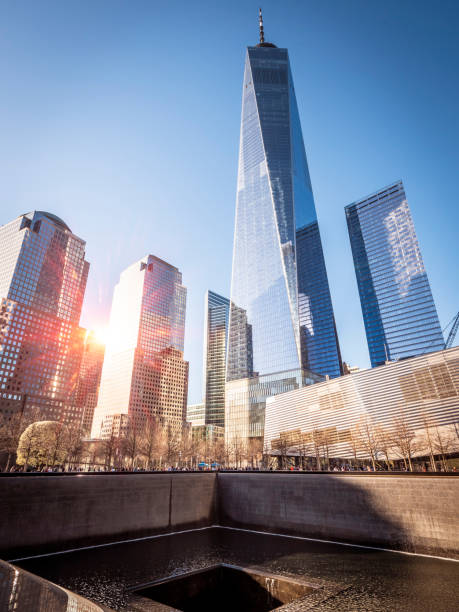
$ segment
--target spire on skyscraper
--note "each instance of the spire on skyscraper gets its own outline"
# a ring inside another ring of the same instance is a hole
[[[268,42],[265,42],[264,33],[263,21],[262,10],[263,9],[259,8],[259,31],[260,41],[257,47],[267,47],[274,48],[277,46],[273,44]]]
[[[259,20],[260,40],[260,45],[264,44],[264,34],[263,23],[262,10],[263,9],[259,8]]]

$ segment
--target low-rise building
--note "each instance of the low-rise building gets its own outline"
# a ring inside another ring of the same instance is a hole
[[[364,444],[355,449],[355,432],[368,427],[373,432],[385,433],[392,437],[404,427],[409,432],[417,432],[425,437],[426,429],[448,428],[452,437],[456,436],[459,444],[459,347],[448,349],[394,362],[374,368],[318,383],[266,399],[265,446],[272,454],[315,456],[314,444],[319,436],[322,446],[326,444],[327,456],[351,459],[357,455],[365,456]]]

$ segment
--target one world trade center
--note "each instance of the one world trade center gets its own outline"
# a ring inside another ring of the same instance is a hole
[[[247,49],[243,87],[236,213],[233,256],[227,367],[226,408],[225,423],[229,441],[236,436],[246,439],[263,437],[265,401],[269,396],[294,389],[321,379],[325,376],[335,377],[341,374],[341,360],[323,252],[287,50],[264,41],[262,17],[260,13],[260,43]]]

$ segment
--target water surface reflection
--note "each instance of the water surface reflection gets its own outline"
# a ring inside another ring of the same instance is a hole
[[[103,547],[23,561],[15,564],[116,610],[126,609],[130,587],[160,578],[202,568],[221,562],[244,566],[255,565],[273,573],[294,575],[332,581],[349,587],[328,600],[317,605],[314,609],[319,611],[350,612],[362,611],[377,612],[403,611],[410,612],[455,612],[459,607],[459,563],[449,561],[274,536],[267,534],[256,534],[222,528],[214,528],[198,531]]]

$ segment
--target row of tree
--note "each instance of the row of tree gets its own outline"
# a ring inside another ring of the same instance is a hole
[[[413,471],[415,458],[427,457],[432,471],[437,471],[439,466],[446,471],[448,457],[459,451],[459,432],[457,425],[439,426],[434,420],[423,415],[422,419],[423,423],[422,429],[415,430],[402,415],[392,420],[390,426],[385,427],[379,424],[375,424],[365,415],[347,432],[345,442],[353,457],[354,466],[368,461],[373,470],[383,467],[390,471],[394,465],[401,462],[407,471]],[[327,429],[315,429],[307,434],[285,435],[276,440],[275,448],[278,454],[280,466],[286,467],[292,454],[298,456],[301,467],[313,467],[317,469],[330,469],[331,461],[331,446],[343,441],[334,427]]]
[[[112,433],[107,439],[95,441],[85,439],[81,429],[68,427],[57,421],[35,421],[32,414],[27,421],[19,415],[0,421],[0,451],[4,457],[4,470],[9,472],[13,463],[24,471],[59,467],[63,469],[93,469],[160,470],[172,467],[193,469],[213,463],[223,467],[276,467],[286,469],[295,461],[303,469],[327,470],[337,463],[335,444],[345,442],[348,455],[352,454],[354,467],[366,462],[375,470],[382,467],[389,470],[400,463],[408,470],[413,471],[415,458],[427,457],[433,472],[440,468],[446,470],[448,457],[459,451],[459,436],[456,426],[442,427],[425,417],[422,430],[414,430],[402,416],[394,419],[389,428],[374,423],[367,417],[363,417],[342,438],[335,428],[316,429],[309,433],[287,432],[279,437],[273,445],[274,454],[257,439],[246,441],[236,436],[229,445],[222,439],[197,439],[189,433],[185,434],[169,426],[163,426],[154,418],[146,419],[140,427],[127,427],[119,434]]]
[[[68,427],[62,423],[55,421],[34,421],[32,416],[26,421],[18,415],[0,422],[0,453],[4,454],[4,471],[10,471],[14,458],[16,466],[24,471],[31,470],[41,470],[49,468],[111,470],[133,470],[138,469],[151,470],[173,468],[197,469],[201,464],[225,466],[234,465],[240,466],[248,462],[254,467],[258,466],[262,458],[262,444],[255,440],[243,448],[241,444],[226,445],[223,439],[195,439],[187,429],[184,433],[170,426],[163,426],[154,418],[146,419],[140,427],[129,426],[103,440],[88,440],[81,429]]]

